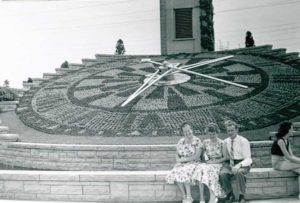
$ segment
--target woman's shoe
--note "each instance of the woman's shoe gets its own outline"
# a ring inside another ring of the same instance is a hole
[[[207,203],[218,203],[218,198],[214,198],[213,200],[209,200],[209,202]]]
[[[184,203],[192,203],[193,201],[194,200],[190,197],[186,198],[186,199]]]

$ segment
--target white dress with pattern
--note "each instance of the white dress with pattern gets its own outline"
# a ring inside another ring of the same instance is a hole
[[[174,167],[166,177],[166,182],[170,184],[174,184],[174,182],[187,183],[192,183],[192,176],[197,165],[197,161],[190,161],[192,162],[182,163],[177,163]],[[185,142],[184,138],[180,139],[176,147],[179,157],[189,157],[193,156],[196,152],[196,150],[202,148],[202,144],[200,139],[196,137],[193,137],[191,144],[185,143]]]
[[[220,197],[225,195],[224,191],[223,191],[219,182],[219,177],[220,171],[222,167],[222,163],[217,164],[213,164],[199,163],[195,170],[193,176],[193,180],[195,181],[196,180],[202,183],[207,185],[214,193],[217,197]],[[219,138],[216,143],[211,141],[210,139],[206,139],[203,143],[203,150],[206,155],[207,160],[217,160],[222,158],[223,156],[222,149],[223,145],[223,141]]]

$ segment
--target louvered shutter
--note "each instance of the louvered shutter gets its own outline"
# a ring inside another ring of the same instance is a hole
[[[192,21],[192,8],[185,8],[181,9],[175,9],[175,19],[176,39],[185,38],[193,38]]]

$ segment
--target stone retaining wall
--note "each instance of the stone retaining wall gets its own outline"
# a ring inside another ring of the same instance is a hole
[[[19,102],[20,101],[1,101],[0,104],[0,114],[2,110],[2,112],[10,111],[14,111],[15,110],[17,105]]]
[[[60,170],[143,170],[169,170],[175,165],[175,145],[78,145],[56,144],[43,144],[33,143],[11,142],[2,142],[0,145],[0,163],[13,167],[19,167],[37,169]],[[271,167],[270,150],[272,141],[260,141],[256,142],[251,142],[252,155],[253,161],[253,167]]]
[[[0,199],[28,200],[59,201],[114,202],[173,202],[180,201],[181,197],[176,185],[167,185],[164,180],[168,171],[110,171],[102,172],[72,171],[0,171]],[[296,173],[275,171],[266,167],[265,169],[252,169],[248,177],[246,197],[249,199],[257,199],[280,198],[297,194],[298,188],[297,177]],[[198,199],[198,190],[195,186],[193,189],[193,198]]]

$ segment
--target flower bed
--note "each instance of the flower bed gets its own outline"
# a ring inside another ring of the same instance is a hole
[[[242,89],[198,76],[191,76],[190,80],[184,83],[175,85],[157,85],[151,87],[124,107],[119,107],[143,82],[146,74],[153,71],[153,67],[149,67],[149,64],[137,64],[139,57],[125,57],[123,61],[113,57],[106,63],[100,63],[96,61],[87,61],[89,67],[79,69],[46,81],[27,91],[21,100],[18,111],[21,119],[26,125],[48,133],[80,135],[82,134],[108,136],[170,136],[175,135],[180,125],[184,122],[193,123],[196,133],[202,132],[205,125],[210,122],[216,122],[223,129],[222,123],[225,118],[230,118],[235,120],[243,126],[242,130],[265,127],[271,124],[296,116],[300,95],[299,70],[288,65],[260,57],[248,55],[236,55],[234,59],[219,63],[215,66],[204,66],[194,71],[248,85],[249,89]],[[202,54],[180,54],[167,57],[169,61],[184,61],[188,63],[224,56],[224,53],[204,53]]]

